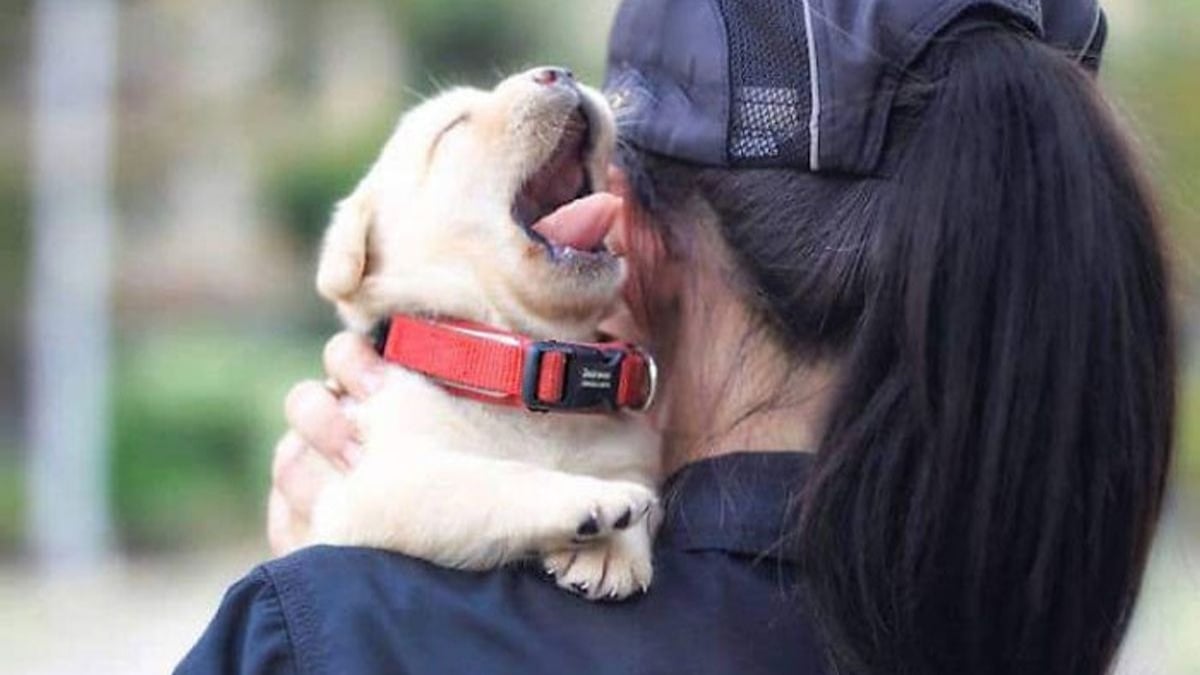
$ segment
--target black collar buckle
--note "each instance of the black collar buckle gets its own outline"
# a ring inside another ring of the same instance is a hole
[[[522,401],[529,410],[539,412],[563,411],[568,412],[615,412],[618,408],[618,393],[622,363],[626,353],[620,349],[609,350],[576,344],[549,340],[532,342],[527,349],[522,381]],[[564,354],[562,395],[559,401],[544,401],[539,396],[539,386],[542,376],[543,357],[549,353]]]

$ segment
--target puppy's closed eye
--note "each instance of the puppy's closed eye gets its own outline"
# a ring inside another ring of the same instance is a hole
[[[430,163],[439,145],[446,134],[458,126],[469,121],[470,114],[464,112],[454,119],[436,134],[426,154],[426,166]]]

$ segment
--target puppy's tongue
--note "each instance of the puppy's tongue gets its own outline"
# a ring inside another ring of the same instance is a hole
[[[600,248],[604,239],[613,226],[623,203],[621,198],[608,193],[595,193],[562,206],[533,225],[532,229],[555,246],[568,247],[581,251],[592,251]]]

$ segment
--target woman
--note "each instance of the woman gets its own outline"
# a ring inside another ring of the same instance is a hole
[[[663,433],[668,468],[667,515],[656,550],[657,582],[646,596],[627,603],[594,606],[568,597],[527,569],[465,575],[382,552],[313,548],[263,566],[233,588],[209,631],[182,666],[182,671],[741,673],[1103,673],[1110,667],[1131,613],[1158,516],[1170,459],[1175,377],[1173,329],[1157,212],[1129,144],[1097,91],[1092,75],[1104,37],[1104,20],[1093,0],[983,2],[935,0],[745,1],[627,0],[613,30],[608,83],[625,139],[616,192],[626,199],[609,239],[629,260],[628,311],[607,329],[652,347],[664,365],[664,396],[650,420]],[[293,431],[278,447],[271,522],[306,516],[321,477],[299,474],[291,460],[301,451],[319,451],[344,468],[355,459],[352,428],[328,393],[313,383],[297,386],[287,404]],[[327,349],[327,369],[355,398],[369,393],[380,364],[360,339],[338,335]]]

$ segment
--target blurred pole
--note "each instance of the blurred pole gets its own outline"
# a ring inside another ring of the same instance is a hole
[[[107,493],[110,258],[113,106],[116,53],[117,6],[115,0],[39,0],[35,1],[32,70],[32,262],[29,289],[28,349],[30,373],[29,538],[38,563],[50,571],[86,566],[108,554],[111,538]]]

